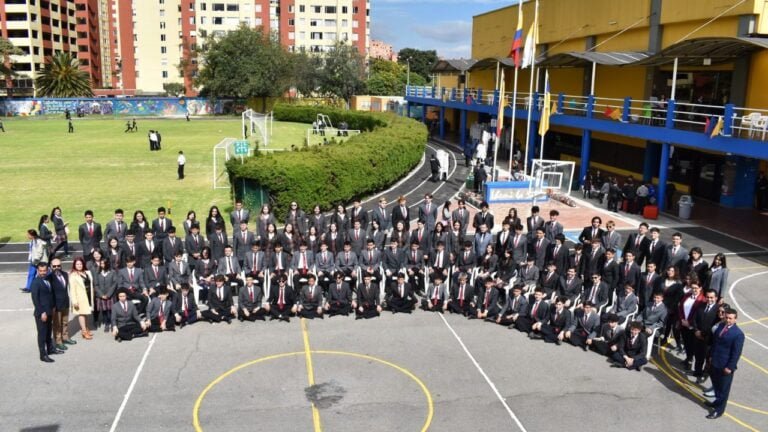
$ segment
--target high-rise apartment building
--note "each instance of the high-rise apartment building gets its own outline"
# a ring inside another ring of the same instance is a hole
[[[163,84],[184,83],[187,95],[196,94],[192,84],[197,73],[198,51],[207,36],[223,35],[243,24],[249,27],[262,26],[266,31],[275,33],[282,44],[290,50],[322,54],[327,51],[338,41],[344,41],[356,47],[362,55],[367,56],[370,39],[369,0],[73,0],[0,0],[0,28],[2,35],[24,51],[24,55],[14,57],[15,68],[22,74],[13,87],[31,89],[33,75],[41,69],[45,58],[57,51],[68,51],[74,53],[89,72],[96,95],[164,94]]]

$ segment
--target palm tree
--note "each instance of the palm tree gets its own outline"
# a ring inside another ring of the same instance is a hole
[[[80,69],[80,64],[77,58],[73,57],[70,53],[63,52],[59,52],[50,57],[43,70],[38,75],[35,83],[37,90],[37,94],[41,96],[58,97],[69,97],[92,96],[89,77],[88,73]]]

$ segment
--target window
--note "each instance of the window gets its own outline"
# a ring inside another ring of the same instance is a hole
[[[165,11],[164,9],[160,9],[159,11],[159,15],[160,17],[164,17],[165,15]]]
[[[360,36],[356,33],[353,33],[352,36],[352,41],[358,41],[358,36]]]
[[[166,23],[162,21],[160,23],[160,29],[165,29],[166,27]],[[135,25],[134,26],[135,28]]]
[[[324,20],[324,26],[329,27],[335,27],[336,25],[336,20],[334,19],[328,19]]]
[[[35,55],[39,55],[39,47],[33,47],[33,54]]]
[[[289,5],[288,8],[288,12],[290,13],[294,13],[294,5]]]
[[[160,37],[160,41],[162,42],[166,41],[166,36],[165,34],[161,34]]]
[[[318,20],[310,20],[310,26],[312,27],[316,27],[318,22]]]
[[[52,26],[57,27],[59,27],[59,20],[55,19],[53,19],[52,22]]]
[[[159,0],[159,4],[162,4],[160,5],[164,4],[165,0]]]
[[[288,35],[288,39],[290,40],[294,40],[295,38],[295,33],[293,32],[289,32]]]
[[[239,5],[235,3],[236,4],[227,4],[226,6],[226,10],[229,12],[235,12],[239,11]]]
[[[348,12],[348,7],[346,6],[342,6],[342,12],[343,14],[347,14]]]
[[[294,26],[295,24],[295,20],[293,19],[288,19],[288,25],[290,26]]]
[[[302,32],[304,31],[300,32],[299,33],[299,38],[297,39],[301,40],[305,40],[306,38],[306,32]]]
[[[357,28],[359,27],[359,23],[358,20],[353,20],[352,22],[352,26],[353,28]]]
[[[221,17],[213,17],[212,19],[212,23],[215,25],[221,25],[223,22],[223,18]]]
[[[200,19],[200,23],[201,25],[205,25],[207,21],[207,17],[201,16]]]
[[[262,5],[258,4],[255,7],[255,12],[260,13],[262,12]]]
[[[232,27],[236,27],[239,23],[239,19],[236,17],[227,17],[225,20],[225,24],[228,26]]]
[[[167,47],[162,45],[160,50],[161,54],[167,54]]]
[[[254,24],[256,26],[261,26],[263,23],[262,18],[258,17],[256,19],[255,17]]]
[[[316,13],[321,13],[322,11],[322,6],[312,6],[313,12]]]
[[[305,5],[299,5],[299,11],[300,13],[304,13],[305,11]]]
[[[324,39],[332,41],[335,41],[336,39],[336,33],[334,32],[325,32],[324,35]]]
[[[225,11],[225,5],[222,3],[213,3],[212,8],[213,11]]]
[[[207,6],[206,3],[201,3],[200,7],[201,11],[205,11],[207,10]]]
[[[251,19],[250,17],[246,17],[240,22],[243,24],[247,27],[251,27]]]
[[[341,22],[341,26],[343,27],[347,27],[349,25],[349,21],[347,19],[343,19]]]
[[[325,13],[328,14],[335,14],[336,12],[336,7],[334,6],[325,6]]]
[[[191,25],[195,25],[195,18],[194,16],[190,16],[189,19],[189,24]]]
[[[311,32],[310,37],[310,39],[315,40],[322,40],[323,38],[323,33],[321,32]]]
[[[358,12],[358,8],[359,7],[355,6],[353,8],[353,14],[357,14]]]
[[[162,72],[162,78],[168,78],[169,74],[168,76],[168,71],[164,70]]]

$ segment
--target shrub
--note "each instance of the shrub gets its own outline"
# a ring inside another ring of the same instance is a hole
[[[329,209],[339,203],[349,202],[353,197],[371,194],[384,189],[401,178],[417,165],[423,154],[427,138],[427,129],[420,122],[391,114],[350,112],[323,108],[322,112],[330,117],[334,125],[346,120],[350,129],[359,129],[367,132],[351,137],[346,142],[324,146],[303,147],[298,151],[261,154],[248,158],[242,163],[237,159],[230,160],[227,165],[236,198],[242,198],[248,186],[267,189],[277,216],[287,212],[290,202],[296,200],[306,209],[318,203],[323,209]],[[311,107],[277,105],[274,110],[275,120],[309,123],[315,120],[319,108]]]

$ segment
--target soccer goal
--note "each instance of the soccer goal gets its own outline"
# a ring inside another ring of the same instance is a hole
[[[532,168],[530,188],[532,195],[538,195],[549,190],[570,196],[575,167],[575,162],[563,161],[534,159]]]
[[[238,140],[234,138],[225,138],[213,147],[213,189],[230,189],[229,176],[227,175],[226,162],[235,155],[234,144]]]
[[[334,127],[328,115],[319,113],[313,123],[311,128],[307,129],[306,134],[306,140],[308,145],[316,145],[328,143],[332,139],[337,141],[342,141],[353,135],[358,135],[362,131],[348,129],[347,123],[343,122]]]
[[[261,146],[268,147],[273,131],[273,112],[265,113],[267,114],[254,112],[251,108],[242,113],[242,121],[243,139],[247,139],[248,135],[252,135],[258,133],[261,140]]]

